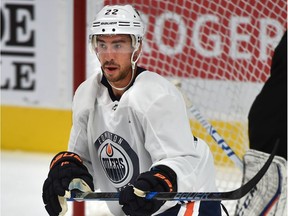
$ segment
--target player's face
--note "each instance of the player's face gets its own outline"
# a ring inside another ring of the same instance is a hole
[[[133,50],[131,37],[128,35],[102,35],[97,37],[97,45],[96,52],[100,61],[104,74],[108,81],[112,84],[117,87],[122,87],[126,86],[129,82],[131,78],[132,70],[131,61],[130,61]]]

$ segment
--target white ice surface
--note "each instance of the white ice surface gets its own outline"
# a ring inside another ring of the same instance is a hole
[[[35,153],[31,153],[16,151],[1,151],[1,190],[0,198],[1,202],[0,207],[1,211],[0,216],[43,216],[48,215],[44,207],[42,200],[42,187],[48,173],[50,162],[54,155],[54,154]],[[111,216],[107,209],[105,202],[97,201],[86,202],[86,216]],[[68,201],[68,213],[64,216],[72,216],[72,203]],[[225,204],[229,211],[230,209],[229,205]],[[233,188],[229,189],[235,189],[235,184],[233,184]]]
[[[2,216],[15,216],[48,215],[45,210],[44,205],[42,201],[42,186],[48,172],[49,165],[52,155],[47,154],[29,153],[19,152],[1,151],[1,208],[0,206]]]
[[[48,216],[42,201],[42,187],[48,173],[50,162],[54,155],[54,154],[35,153],[31,153],[15,151],[1,151],[1,195],[0,197],[1,203],[0,207],[1,211],[0,216]],[[95,215],[100,215],[102,216],[107,215],[107,208],[104,202],[99,203],[94,202],[89,204],[89,205],[93,204],[94,208],[90,207],[86,212],[86,216]],[[68,209],[67,216],[72,216],[72,203],[68,201]],[[95,208],[97,209],[95,213]]]

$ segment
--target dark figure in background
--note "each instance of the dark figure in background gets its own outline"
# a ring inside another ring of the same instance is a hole
[[[284,157],[287,161],[287,29],[276,48],[272,59],[272,63],[270,71],[270,76],[264,85],[261,91],[253,103],[248,116],[249,126],[249,134],[250,148],[269,153],[271,153],[275,142],[279,137],[280,141],[276,155]]]

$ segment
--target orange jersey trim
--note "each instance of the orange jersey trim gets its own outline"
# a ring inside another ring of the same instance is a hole
[[[184,216],[192,216],[194,207],[194,202],[189,202],[191,203],[187,203],[186,206],[186,210],[184,214]]]

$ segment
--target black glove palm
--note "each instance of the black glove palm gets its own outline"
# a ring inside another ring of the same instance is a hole
[[[134,184],[134,188],[136,188],[142,191],[164,192],[168,192],[177,191],[176,176],[173,170],[165,166],[160,165],[162,166],[158,166],[152,170],[141,174],[139,176]],[[161,206],[165,203],[165,201],[153,200],[147,200],[146,198],[140,197],[134,194],[134,190],[132,186],[128,186],[120,192],[120,196],[119,201],[120,205],[123,205],[122,210],[128,215],[139,216],[150,215],[159,210]]]
[[[68,189],[70,182],[74,179],[78,178],[83,180],[89,186],[91,190],[94,190],[93,179],[89,173],[87,169],[83,164],[81,158],[77,154],[70,152],[59,152],[52,160],[50,166],[50,170],[48,176],[44,183],[42,196],[45,207],[50,216],[58,215],[63,210],[59,202],[58,196],[63,197]]]

